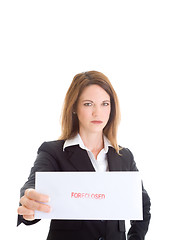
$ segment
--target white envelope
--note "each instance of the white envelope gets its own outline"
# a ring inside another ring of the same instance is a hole
[[[35,218],[40,219],[44,218],[51,219],[75,219],[98,220],[143,220],[142,207],[142,186],[139,172],[128,172],[123,172],[59,172],[36,172],[36,191],[50,196],[51,200],[48,204],[51,206],[52,210],[50,213],[45,213],[37,211],[35,213]]]

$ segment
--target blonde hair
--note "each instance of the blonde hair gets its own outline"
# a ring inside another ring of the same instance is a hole
[[[90,71],[86,72],[80,73],[74,77],[65,97],[63,108],[61,116],[61,129],[62,133],[59,139],[65,140],[74,137],[79,131],[79,121],[77,116],[75,113],[77,105],[78,100],[85,87],[92,85],[98,85],[101,87],[109,94],[111,103],[111,110],[109,120],[103,130],[104,135],[108,138],[112,145],[116,150],[119,154],[119,147],[117,143],[117,134],[118,126],[120,122],[120,110],[118,98],[116,93],[111,84],[109,80],[103,73],[95,71]]]

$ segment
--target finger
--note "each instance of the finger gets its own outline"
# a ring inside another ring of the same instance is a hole
[[[20,206],[17,211],[19,215],[34,215],[34,210],[31,210],[23,206]]]
[[[36,190],[32,189],[28,189],[25,191],[25,195],[29,198],[36,201],[45,203],[50,201],[49,196],[48,196],[44,194],[38,193]]]
[[[25,220],[32,221],[35,219],[34,215],[23,215],[23,217]]]
[[[32,210],[36,210],[44,212],[48,212],[47,213],[51,211],[51,207],[48,205],[40,203],[30,199],[25,196],[21,198],[20,202],[22,205],[28,209]]]

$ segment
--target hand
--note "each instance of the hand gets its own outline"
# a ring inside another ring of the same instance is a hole
[[[27,220],[31,221],[35,219],[34,216],[34,211],[36,210],[44,212],[46,212],[46,213],[51,211],[51,207],[42,203],[46,203],[49,202],[49,196],[42,194],[41,194],[37,192],[33,189],[27,189],[25,192],[24,196],[20,199],[20,202],[22,206],[19,207],[17,211],[19,215],[23,215],[23,217],[26,221]]]

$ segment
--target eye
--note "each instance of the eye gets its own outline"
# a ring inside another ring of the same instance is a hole
[[[85,105],[83,106],[92,106],[92,103],[88,102],[83,104]]]
[[[103,104],[101,105],[105,106],[109,106],[111,104],[108,102],[103,102]]]

